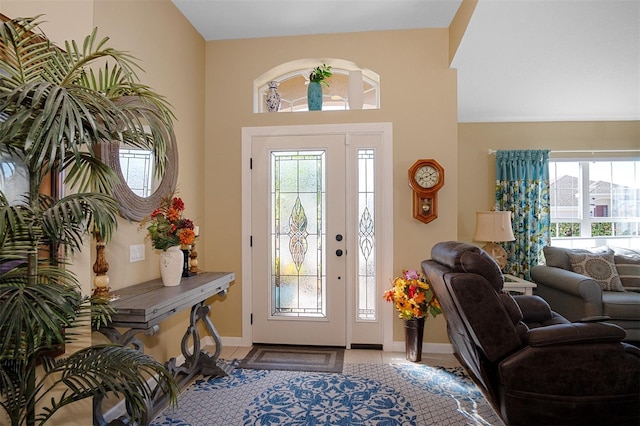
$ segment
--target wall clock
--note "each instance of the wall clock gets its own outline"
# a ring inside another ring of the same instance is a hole
[[[437,194],[444,184],[444,169],[434,159],[422,159],[415,162],[408,170],[409,185],[413,191],[413,217],[427,224],[437,218]]]

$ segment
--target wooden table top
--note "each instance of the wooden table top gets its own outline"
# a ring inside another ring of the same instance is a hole
[[[140,329],[148,329],[170,316],[185,309],[189,308],[207,299],[228,289],[230,282],[235,280],[235,274],[231,272],[202,272],[194,276],[182,278],[179,286],[165,287],[159,278],[114,291],[112,293],[119,298],[110,304],[117,310],[112,316],[111,327],[126,327]]]

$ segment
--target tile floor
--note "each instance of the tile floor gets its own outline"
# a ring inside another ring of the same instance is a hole
[[[353,349],[345,350],[344,364],[384,364],[411,363],[406,360],[404,352],[386,352],[379,350]],[[421,364],[434,366],[453,367],[461,366],[453,354],[443,354],[439,353],[435,354],[423,353]],[[250,351],[252,347],[231,347],[223,346],[220,356],[220,358],[228,360],[235,359],[243,359]]]

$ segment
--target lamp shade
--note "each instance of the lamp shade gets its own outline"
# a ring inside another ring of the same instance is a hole
[[[474,237],[473,236],[474,241],[493,242],[512,241],[516,240],[512,231],[511,216],[511,211],[481,211],[476,213],[476,225]]]

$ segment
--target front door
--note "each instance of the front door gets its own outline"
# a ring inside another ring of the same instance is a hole
[[[383,345],[383,332],[380,304],[386,281],[381,274],[383,262],[376,261],[383,253],[378,247],[382,232],[376,234],[376,218],[380,216],[382,181],[382,155],[382,134],[321,133],[317,134],[302,132],[297,134],[254,136],[251,141],[251,211],[252,343],[264,343],[349,346],[353,343]]]

